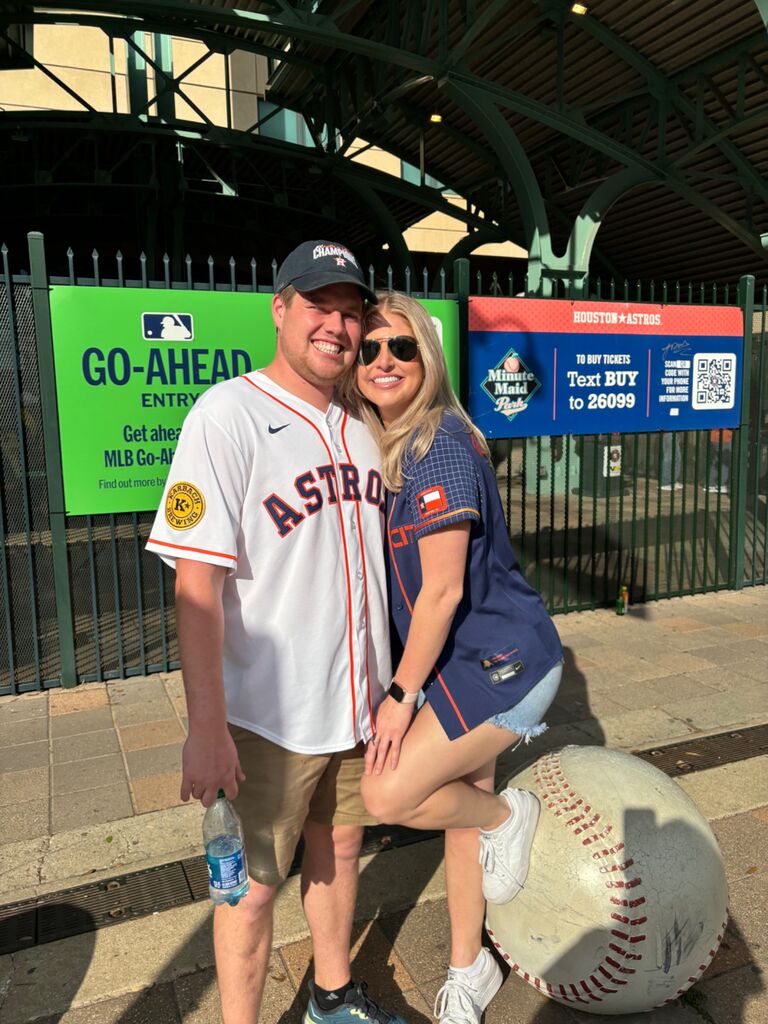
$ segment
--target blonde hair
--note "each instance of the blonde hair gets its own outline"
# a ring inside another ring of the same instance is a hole
[[[378,295],[379,305],[366,309],[366,318],[375,317],[377,311],[388,311],[401,317],[407,321],[418,344],[418,351],[424,371],[424,377],[419,391],[404,413],[385,430],[375,406],[361,395],[356,385],[356,365],[338,387],[340,398],[360,415],[377,440],[381,452],[383,481],[389,490],[397,494],[403,488],[403,462],[409,449],[417,461],[422,460],[431,447],[445,411],[450,412],[462,423],[467,433],[473,435],[480,450],[488,456],[486,440],[460,404],[451,386],[441,344],[431,318],[422,305],[414,299],[399,292],[386,292]],[[366,323],[364,319],[363,327],[365,336]]]

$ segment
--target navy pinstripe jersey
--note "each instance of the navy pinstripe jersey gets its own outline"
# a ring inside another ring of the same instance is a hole
[[[563,657],[558,633],[539,595],[525,581],[511,545],[493,469],[459,419],[446,413],[427,456],[418,462],[407,452],[403,467],[404,486],[400,494],[387,496],[390,610],[401,643],[407,639],[413,606],[422,583],[418,538],[447,525],[469,520],[471,524],[463,595],[438,661],[426,684],[426,696],[449,738],[455,739],[492,716],[516,705]]]

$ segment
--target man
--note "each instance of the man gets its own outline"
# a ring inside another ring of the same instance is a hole
[[[334,384],[356,363],[364,300],[376,302],[353,255],[343,246],[321,241],[304,243],[289,255],[278,272],[272,311],[277,333],[276,356],[266,368],[214,386],[200,398],[186,419],[148,547],[176,569],[177,625],[190,729],[183,753],[182,799],[193,797],[210,807],[221,787],[243,819],[251,890],[236,907],[218,906],[214,914],[214,944],[224,1024],[256,1024],[271,949],[273,904],[278,884],[286,877],[301,832],[305,839],[301,897],[313,940],[315,975],[306,1020],[335,1024],[359,1024],[360,1019],[404,1024],[374,1004],[350,974],[349,949],[363,823],[368,821],[359,793],[364,747],[372,735],[373,715],[391,679],[387,630],[386,585],[382,546],[384,497],[376,445],[366,429],[333,400]]]

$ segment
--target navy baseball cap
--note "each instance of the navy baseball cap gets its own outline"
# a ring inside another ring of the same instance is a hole
[[[374,304],[378,302],[375,292],[366,285],[363,273],[355,257],[347,247],[336,243],[324,240],[316,240],[302,243],[285,258],[278,271],[274,290],[278,293],[290,285],[300,292],[308,292],[333,284],[352,284],[359,288],[366,300]]]

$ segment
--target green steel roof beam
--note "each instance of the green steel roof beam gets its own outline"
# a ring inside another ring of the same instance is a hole
[[[176,35],[205,43],[213,53],[228,54],[235,50],[243,50],[304,68],[321,75],[325,66],[321,63],[255,40],[223,35],[214,30],[188,24],[182,31],[176,23],[153,17],[149,11],[145,17],[133,13],[119,16],[107,14],[89,14],[83,10],[85,4],[80,4],[75,11],[71,5],[60,11],[39,10],[35,8],[20,9],[18,13],[0,12],[0,26],[19,23],[49,25],[72,24],[99,28],[112,39],[126,39],[137,31],[136,25],[140,23],[142,32]],[[101,9],[104,5],[93,4],[88,6]],[[130,8],[138,5],[126,4]],[[192,69],[186,69],[185,76]]]
[[[755,0],[755,4],[764,24],[768,30],[768,0]]]
[[[642,75],[656,95],[665,97],[669,103],[683,112],[695,124],[697,116],[696,107],[667,77],[659,68],[592,15],[573,15],[564,0],[535,0],[539,5],[562,10],[574,26],[590,35],[608,49],[617,54],[623,61]],[[724,155],[740,171],[745,182],[750,184],[759,195],[768,200],[768,183],[755,166],[751,164],[734,145],[722,139],[714,143]],[[700,112],[699,117],[708,133],[714,133],[718,126]]]
[[[552,260],[550,232],[545,203],[537,180],[527,156],[514,131],[496,105],[485,93],[467,84],[457,81],[458,76],[450,75],[442,86],[446,93],[481,129],[494,151],[516,196],[522,217],[528,255],[528,275],[531,289],[536,292],[543,283],[541,268]]]
[[[640,185],[655,182],[655,178],[646,171],[639,168],[627,168],[605,179],[593,192],[585,202],[575,220],[563,259],[570,269],[588,271],[592,251],[598,231],[612,205],[630,191]]]
[[[404,238],[400,227],[385,203],[373,188],[345,169],[341,171],[336,171],[335,176],[344,182],[346,186],[360,198],[369,210],[380,232],[389,244],[393,259],[401,269],[409,268],[413,275],[414,269],[412,257]]]
[[[424,73],[432,73],[439,66],[436,62],[415,53],[340,31],[330,17],[297,12],[296,8],[287,5],[278,15],[214,5],[200,6],[182,0],[81,0],[71,20],[78,21],[81,12],[100,12],[102,20],[105,14],[114,13],[135,26],[139,23],[148,31],[160,31],[195,38],[202,27],[224,27],[236,30],[265,32],[310,43],[324,44],[335,50],[339,49]],[[72,13],[71,0],[52,0],[45,4],[46,9]],[[11,19],[16,23],[37,20],[36,12],[25,12]],[[290,60],[290,53],[277,50],[276,57],[280,60]],[[249,40],[241,36],[242,49],[250,49]]]
[[[466,20],[467,28],[462,38],[445,57],[445,67],[450,68],[457,67],[463,62],[466,55],[472,45],[503,11],[507,10],[509,6],[509,0],[493,0],[485,9],[481,16],[471,18],[468,10]],[[538,18],[528,18],[525,22],[539,22]]]

